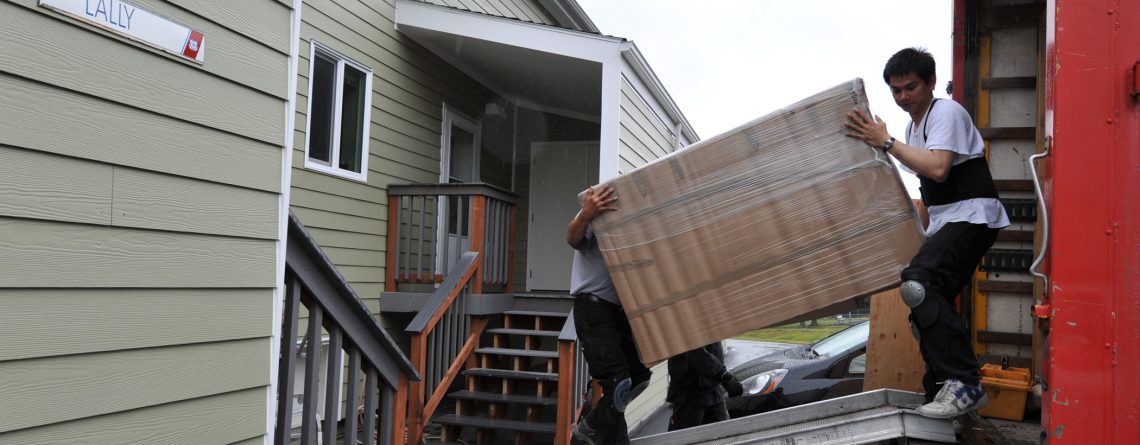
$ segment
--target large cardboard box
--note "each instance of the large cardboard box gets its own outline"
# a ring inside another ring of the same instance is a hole
[[[645,362],[652,363],[695,347],[782,322],[899,284],[899,274],[923,241],[912,204],[893,165],[881,151],[844,136],[846,113],[855,108],[868,109],[862,80],[856,79],[825,91],[728,132],[696,144],[606,182],[616,189],[618,210],[605,213],[592,223]]]

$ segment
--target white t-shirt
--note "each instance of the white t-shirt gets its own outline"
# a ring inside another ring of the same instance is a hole
[[[958,165],[970,159],[984,156],[985,152],[984,142],[965,109],[955,101],[946,99],[936,99],[931,108],[917,125],[913,122],[908,123],[906,131],[906,143],[913,147],[923,147],[934,150],[947,150],[955,153],[953,165]],[[946,224],[952,222],[967,222],[975,224],[984,224],[992,228],[1002,228],[1010,225],[1009,219],[1000,201],[994,198],[972,198],[949,204],[927,207],[930,221],[925,233],[929,237],[936,233]],[[915,173],[905,166],[900,164],[905,171]]]

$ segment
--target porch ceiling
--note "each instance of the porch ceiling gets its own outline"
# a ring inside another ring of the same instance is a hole
[[[505,98],[535,107],[561,110],[592,117],[596,120],[600,114],[602,99],[603,60],[611,56],[616,59],[622,48],[623,39],[615,38],[432,5],[412,0],[397,1],[396,26],[399,31]]]

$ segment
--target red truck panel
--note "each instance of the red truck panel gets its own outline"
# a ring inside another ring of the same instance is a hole
[[[1046,81],[1046,135],[1051,138],[1051,156],[1044,161],[1044,187],[1051,225],[1048,250],[1050,289],[1047,302],[1051,313],[1042,422],[1051,443],[1136,443],[1140,435],[1140,353],[1135,352],[1140,335],[1140,242],[1137,236],[1140,206],[1140,107],[1131,94],[1134,64],[1140,56],[1140,8],[1134,2],[1054,0],[1048,3]]]

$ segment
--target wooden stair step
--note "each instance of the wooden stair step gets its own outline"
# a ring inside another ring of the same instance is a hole
[[[504,311],[503,314],[508,315],[533,316],[548,317],[567,318],[568,314],[559,312],[532,311],[518,310],[511,310],[509,311]]]
[[[536,433],[553,434],[556,429],[556,424],[548,422],[533,422],[517,420],[501,419],[492,419],[480,417],[464,416],[453,414],[448,414],[432,418],[432,421],[439,424],[484,429],[490,429]]]
[[[535,380],[558,381],[558,374],[553,373],[526,371],[520,371],[500,369],[486,368],[470,368],[462,371],[462,374],[480,377],[506,378],[522,380]]]
[[[511,356],[534,357],[547,358],[558,358],[560,354],[556,351],[534,350],[530,350],[507,348],[503,348],[485,347],[483,348],[477,348],[474,352],[482,354],[504,355]]]
[[[490,329],[486,329],[485,332],[493,334],[523,335],[530,336],[558,337],[561,333],[559,331],[539,330],[524,329],[504,328],[494,328]]]
[[[457,399],[471,400],[496,403],[502,403],[528,405],[532,405],[553,406],[557,404],[557,397],[547,397],[511,394],[503,394],[466,390],[462,390],[448,394],[448,396]]]

